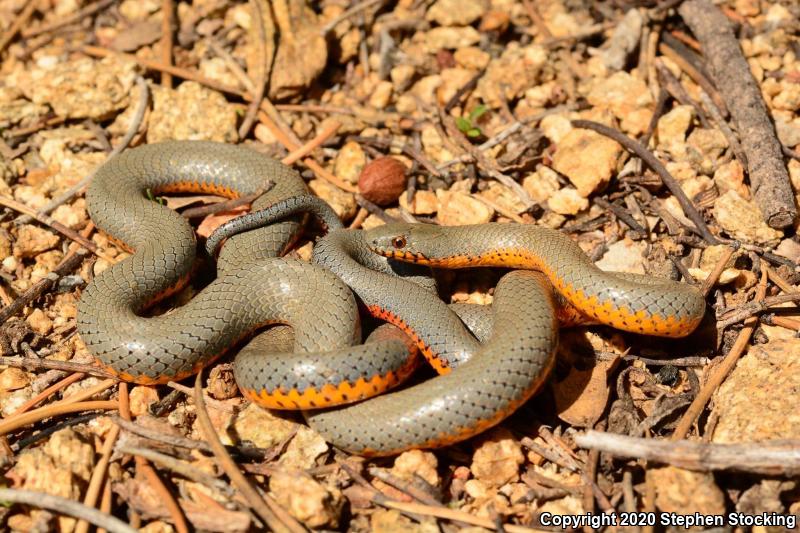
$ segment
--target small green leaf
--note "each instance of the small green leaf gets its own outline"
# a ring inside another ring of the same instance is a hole
[[[458,117],[456,120],[456,124],[458,128],[462,133],[466,133],[468,131],[472,128],[472,123],[466,118],[462,117]]]
[[[477,106],[470,112],[469,117],[470,121],[473,122],[479,118],[488,111],[488,107],[482,104]]]
[[[479,128],[475,128],[473,127],[466,132],[467,136],[470,137],[475,138],[481,136],[482,132]]]

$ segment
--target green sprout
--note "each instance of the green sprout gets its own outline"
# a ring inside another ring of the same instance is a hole
[[[475,123],[482,115],[488,111],[488,108],[482,104],[477,106],[471,111],[467,117],[458,117],[456,120],[456,124],[459,130],[470,138],[476,138],[482,135],[482,131]]]
[[[166,205],[166,199],[163,197],[159,196],[155,196],[153,192],[150,188],[146,188],[146,195],[149,200],[154,201],[160,204],[161,205]]]

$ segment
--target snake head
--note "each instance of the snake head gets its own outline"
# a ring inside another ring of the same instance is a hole
[[[369,248],[375,253],[386,257],[408,262],[423,264],[427,264],[427,258],[416,246],[419,237],[425,233],[425,225],[419,224],[393,223],[371,229],[365,232],[365,239]]]

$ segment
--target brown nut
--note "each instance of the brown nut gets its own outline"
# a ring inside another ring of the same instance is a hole
[[[358,188],[362,196],[371,202],[381,206],[389,205],[396,201],[406,188],[406,166],[398,160],[388,156],[373,160],[364,167],[359,177]]]

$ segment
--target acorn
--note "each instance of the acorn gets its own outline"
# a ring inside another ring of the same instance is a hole
[[[361,195],[371,202],[381,206],[385,206],[394,203],[406,189],[406,166],[401,162],[393,157],[385,156],[374,160],[364,166],[358,180],[358,188]]]

